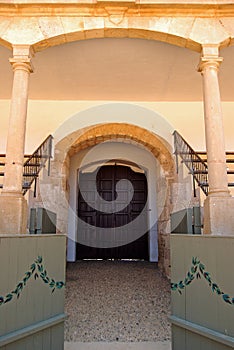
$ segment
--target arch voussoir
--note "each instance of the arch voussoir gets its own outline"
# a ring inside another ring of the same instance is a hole
[[[143,146],[146,148],[157,158],[165,172],[168,174],[173,174],[175,169],[174,168],[174,161],[171,153],[162,141],[156,135],[149,131],[137,126],[123,123],[109,123],[95,126],[82,133],[70,147],[68,154],[70,157],[81,150],[88,148],[100,143],[111,140],[120,140],[123,142],[130,142],[138,144]]]

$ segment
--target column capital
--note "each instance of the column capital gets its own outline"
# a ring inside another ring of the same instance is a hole
[[[9,59],[9,61],[12,66],[14,71],[19,69],[20,70],[24,70],[29,73],[32,73],[33,71],[33,66],[31,60],[33,56],[34,53],[31,46],[27,45],[14,45],[13,48],[13,57]]]
[[[10,58],[9,61],[10,62],[12,66],[14,71],[19,70],[24,70],[29,73],[32,73],[33,71],[33,67],[31,61],[31,59],[20,59]]]
[[[198,72],[202,72],[201,73],[207,68],[212,68],[218,71],[220,66],[223,61],[223,59],[222,57],[208,56],[204,56],[200,58],[200,61],[198,67]]]
[[[201,55],[200,62],[198,66],[198,71],[202,73],[206,68],[212,68],[216,70],[217,72],[219,69],[219,67],[223,60],[223,58],[219,56],[219,45],[215,44],[203,44],[202,46],[202,50]]]

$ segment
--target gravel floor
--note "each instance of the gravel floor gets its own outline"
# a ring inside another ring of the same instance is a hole
[[[162,341],[170,339],[170,325],[168,320],[170,305],[170,286],[168,280],[162,276],[156,265],[148,262],[138,261],[82,261],[68,264],[67,269],[66,303],[65,310],[68,316],[65,325],[65,341],[93,342],[97,341],[120,342]]]

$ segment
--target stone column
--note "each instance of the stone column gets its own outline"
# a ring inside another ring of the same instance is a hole
[[[27,209],[27,203],[22,194],[23,171],[25,140],[26,124],[28,96],[28,90],[29,76],[32,71],[30,48],[29,46],[18,46],[18,45],[13,48],[13,58],[9,60],[12,65],[14,73],[8,131],[6,154],[6,164],[5,164],[3,188],[0,198],[0,233],[6,234],[13,233],[26,233]]]
[[[233,202],[228,187],[227,171],[225,149],[223,122],[218,76],[218,72],[222,59],[219,55],[219,50],[218,46],[204,45],[203,48],[199,69],[203,78],[203,93],[204,107],[205,129],[208,167],[209,193],[204,205],[204,233],[215,234],[230,234],[234,233],[233,219],[230,207],[233,207]]]

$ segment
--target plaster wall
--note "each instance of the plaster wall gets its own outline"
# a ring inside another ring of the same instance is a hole
[[[76,113],[91,107],[100,105],[110,102],[96,101],[40,101],[30,100],[28,110],[26,145],[25,152],[30,153],[37,148],[40,143],[46,138],[48,134],[52,134],[67,120]],[[172,128],[178,130],[182,135],[191,145],[196,150],[205,150],[205,144],[204,126],[203,115],[203,106],[202,102],[156,102],[154,103],[138,102],[133,104],[145,107],[161,115],[171,124]],[[234,109],[234,102],[223,102],[222,106],[224,117],[225,139],[227,150],[234,150],[234,145],[233,133],[234,127],[233,111]],[[9,100],[0,100],[0,116],[1,120],[0,137],[0,153],[5,153],[6,147],[6,141],[8,125],[8,121],[10,102]],[[141,120],[144,122],[144,115]]]

